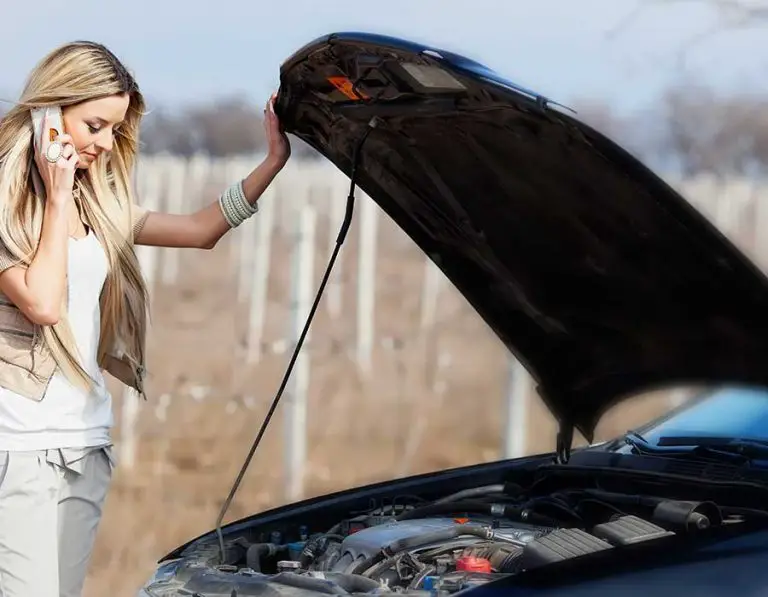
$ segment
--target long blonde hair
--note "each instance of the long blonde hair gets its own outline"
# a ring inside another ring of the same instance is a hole
[[[105,251],[110,266],[100,299],[102,313],[99,359],[116,349],[139,365],[144,366],[147,311],[147,291],[133,247],[132,227],[134,196],[130,179],[138,148],[139,125],[145,109],[145,102],[133,77],[114,55],[102,45],[90,42],[73,42],[57,48],[42,59],[30,74],[19,101],[0,121],[0,241],[22,267],[30,266],[40,238],[45,197],[37,195],[33,181],[34,157],[31,108],[58,105],[64,107],[115,94],[127,94],[131,97],[125,121],[117,131],[110,156],[103,154],[86,170],[77,170],[74,193],[79,197],[85,221],[96,235]],[[88,390],[94,383],[82,365],[66,314],[62,313],[59,322],[51,326],[42,326],[42,339],[60,368],[70,381]]]

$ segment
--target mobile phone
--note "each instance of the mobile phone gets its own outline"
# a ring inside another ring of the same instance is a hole
[[[56,137],[64,133],[63,118],[61,108],[57,106],[52,107],[34,108],[30,111],[32,115],[34,142],[35,149],[38,153],[42,148],[42,143],[45,135],[47,135],[49,142],[55,141]],[[43,132],[43,123],[47,118],[47,130]]]
[[[33,144],[35,153],[41,152],[44,135],[48,135],[48,139],[51,141],[55,140],[57,136],[64,133],[63,118],[61,108],[57,106],[36,108],[31,109],[31,113],[33,126]],[[31,172],[32,181],[35,192],[39,197],[45,197],[45,192],[43,180],[37,166],[33,165]],[[43,130],[43,124],[47,117],[47,130]]]

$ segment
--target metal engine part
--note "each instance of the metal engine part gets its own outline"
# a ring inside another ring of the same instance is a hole
[[[396,541],[432,532],[457,526],[458,522],[452,518],[430,518],[390,522],[358,531],[346,537],[340,545],[340,555],[331,567],[332,571],[342,571],[349,570],[350,566],[360,562],[378,553],[385,547]],[[494,531],[498,540],[505,541],[523,546],[548,532],[539,528],[531,527],[524,525],[513,525],[509,523],[499,523]],[[423,545],[424,547],[431,547],[441,544],[439,543]],[[475,538],[474,542],[480,542],[480,538]],[[473,522],[487,522],[474,519]],[[469,541],[474,540],[468,536]]]

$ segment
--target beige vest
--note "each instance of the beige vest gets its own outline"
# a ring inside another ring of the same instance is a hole
[[[42,340],[40,327],[27,318],[4,294],[0,293],[0,386],[33,400],[39,401],[43,399],[48,385],[58,366]],[[135,389],[146,398],[144,391],[145,371],[142,365],[115,351],[111,351],[99,362],[99,366],[124,384]],[[138,206],[133,206],[132,223],[133,239],[139,233],[149,212]],[[0,272],[18,263],[8,251],[0,246]],[[66,310],[66,295],[63,306]]]

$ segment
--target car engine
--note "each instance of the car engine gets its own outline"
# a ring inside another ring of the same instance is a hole
[[[310,561],[308,570],[360,575],[375,580],[381,587],[406,589],[437,588],[457,590],[471,584],[488,580],[489,575],[515,571],[517,562],[528,544],[555,530],[494,520],[436,517],[388,522],[353,532],[340,541],[320,542],[322,556]]]
[[[362,576],[375,582],[378,588],[400,591],[437,589],[451,593],[484,583],[503,574],[514,574],[523,570],[611,548],[622,543],[645,540],[674,534],[664,528],[628,514],[592,528],[591,533],[579,528],[547,527],[486,517],[459,518],[439,517],[385,522],[353,532],[343,538],[319,538],[305,546],[296,562],[296,569],[305,569],[309,573],[333,573]]]
[[[395,593],[406,595],[450,595],[507,576],[586,556],[597,556],[632,545],[700,531],[716,525],[740,523],[711,501],[692,501],[588,489],[520,495],[504,484],[467,489],[435,500],[396,506],[391,504],[349,516],[324,530],[310,528],[313,518],[295,519],[281,527],[253,527],[227,538],[226,557],[222,562],[215,540],[197,542],[182,558],[167,563],[167,579],[158,578],[145,595],[262,595],[267,584],[270,591],[296,597],[324,594]]]

